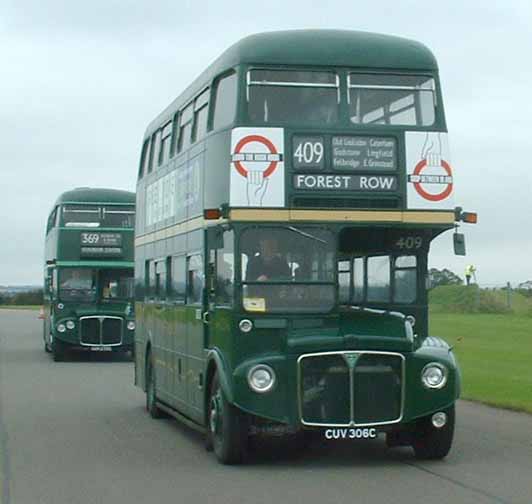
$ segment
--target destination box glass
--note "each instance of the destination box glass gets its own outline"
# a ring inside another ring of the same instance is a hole
[[[396,142],[394,138],[388,137],[356,136],[332,136],[332,166],[335,170],[358,171],[370,172],[373,171],[393,171],[397,170],[397,153]]]
[[[293,176],[293,185],[295,189],[319,191],[349,191],[382,192],[392,192],[397,191],[398,184],[396,175],[342,175],[330,174],[326,175],[310,174],[297,174]]]

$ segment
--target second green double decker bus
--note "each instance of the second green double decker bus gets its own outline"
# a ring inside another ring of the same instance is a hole
[[[43,334],[45,351],[51,352],[55,361],[65,360],[71,351],[107,351],[132,352],[135,326],[134,315],[133,269],[135,206],[135,193],[111,189],[77,188],[60,195],[49,214],[46,231],[44,281]]]
[[[460,374],[452,350],[446,342],[430,335],[427,299],[428,253],[432,239],[473,216],[454,206],[454,170],[450,160],[442,96],[436,60],[428,48],[412,40],[362,32],[305,30],[258,34],[247,38],[228,49],[149,125],[144,138],[137,185],[136,264],[136,384],[146,391],[147,410],[156,418],[164,411],[206,432],[206,444],[224,464],[242,461],[250,436],[285,433],[304,436],[316,433],[328,441],[374,438],[383,433],[389,446],[410,445],[419,458],[443,458],[451,449],[455,419],[455,402],[460,392]]]

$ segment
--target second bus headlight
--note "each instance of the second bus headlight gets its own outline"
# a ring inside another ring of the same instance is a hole
[[[423,369],[421,376],[421,380],[424,386],[431,389],[440,389],[444,387],[447,381],[447,376],[448,372],[446,367],[438,363],[428,363]]]
[[[61,333],[64,333],[66,330],[66,326],[63,324],[61,323],[57,325],[57,331]]]
[[[275,374],[272,368],[264,364],[260,364],[251,368],[248,374],[248,384],[252,390],[258,393],[264,393],[270,391],[273,387],[275,383],[276,379]]]
[[[66,327],[70,330],[74,329],[75,328],[75,324],[74,321],[70,320],[66,322]]]
[[[127,329],[132,331],[135,330],[135,322],[133,321],[129,321],[127,324]]]

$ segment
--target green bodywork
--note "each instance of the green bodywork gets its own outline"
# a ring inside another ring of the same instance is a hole
[[[292,138],[295,134],[321,134],[326,140],[334,135],[367,133],[395,138],[399,165],[396,211],[406,212],[406,185],[402,168],[405,164],[405,130],[447,132],[436,61],[426,46],[410,40],[368,33],[327,30],[304,30],[258,34],[244,39],[227,50],[147,127],[145,142],[200,91],[213,84],[216,78],[233,69],[238,77],[238,99],[234,121],[221,130],[208,129],[206,136],[181,153],[172,152],[169,161],[140,177],[137,186],[137,217],[135,260],[137,330],[135,338],[135,384],[145,389],[146,355],[151,351],[154,357],[158,399],[200,425],[205,425],[206,403],[213,374],[217,373],[228,400],[255,418],[266,419],[300,429],[298,360],[302,355],[326,352],[390,352],[404,356],[403,402],[400,425],[451,406],[460,394],[460,374],[451,348],[442,340],[429,337],[426,279],[429,244],[437,235],[452,228],[455,223],[366,222],[362,219],[343,222],[327,218],[328,210],[350,209],[332,198],[328,207],[316,207],[323,212],[318,223],[338,236],[346,226],[364,231],[370,228],[420,233],[427,239],[424,248],[418,252],[417,299],[406,305],[367,303],[358,310],[338,303],[327,313],[306,314],[280,313],[272,314],[250,313],[243,310],[240,255],[235,253],[234,303],[232,307],[216,306],[209,292],[216,288],[214,271],[209,270],[209,257],[217,247],[206,227],[219,226],[220,232],[231,228],[235,234],[235,252],[242,232],[248,226],[285,226],[299,223],[273,220],[241,221],[232,218],[229,203],[229,177],[231,132],[233,128],[255,126],[248,118],[246,106],[246,75],[250,67],[333,69],[344,78],[350,70],[402,73],[422,73],[432,77],[436,83],[437,106],[434,124],[429,128],[351,124],[345,113],[334,126],[311,126],[305,123],[284,125],[285,169],[289,181]],[[148,225],[146,219],[146,191],[150,184],[193,160],[199,160],[201,168],[201,192],[197,205],[188,208],[186,214]],[[202,303],[190,305],[169,295],[157,296],[150,290],[146,272],[150,262],[177,255],[199,254],[205,259],[205,286]],[[271,393],[253,393],[248,384],[248,373],[253,364],[267,364],[276,372],[277,382]],[[421,384],[421,371],[428,362],[442,363],[449,371],[447,385],[439,390],[429,390]],[[212,221],[199,228],[165,236],[163,231],[202,216],[204,209],[222,208],[225,218],[222,224]],[[373,193],[361,197],[357,210],[382,209],[375,202],[385,194]],[[244,334],[237,326],[242,319],[249,319],[255,324],[251,332]],[[416,323],[412,332],[402,316],[393,315],[390,311],[415,316]],[[285,201],[290,203],[296,192],[287,181]],[[345,84],[340,84],[340,92],[346,93]],[[372,248],[369,242],[361,247]]]
[[[101,297],[101,286],[97,286],[98,295],[92,300],[84,300],[62,299],[57,285],[60,271],[71,268],[86,268],[102,273],[108,270],[121,271],[125,274],[132,273],[134,266],[134,228],[103,227],[93,228],[70,226],[65,226],[61,211],[64,205],[89,206],[102,206],[115,209],[132,208],[135,203],[135,194],[127,191],[108,189],[79,188],[60,194],[53,207],[48,222],[45,243],[43,338],[45,345],[51,348],[53,341],[60,341],[67,349],[89,349],[91,345],[82,344],[80,337],[80,317],[112,317],[121,320],[121,343],[113,346],[113,351],[124,351],[133,349],[134,331],[126,329],[128,322],[135,322],[133,296],[127,299],[105,300]],[[120,234],[121,251],[112,257],[98,256],[84,257],[81,251],[82,233]],[[74,322],[75,327],[61,332],[56,329],[61,324],[65,325],[69,321]]]

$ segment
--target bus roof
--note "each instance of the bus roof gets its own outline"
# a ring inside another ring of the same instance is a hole
[[[436,60],[428,48],[418,42],[400,37],[360,31],[336,30],[312,30],[308,29],[259,33],[244,38],[226,50],[214,64],[223,67],[229,67],[239,63],[254,64],[273,64],[355,67],[364,68],[431,70],[437,69]]]
[[[102,188],[97,188],[81,187],[62,193],[58,198],[55,205],[68,202],[71,203],[95,203],[118,204],[135,204],[135,193],[127,191]]]
[[[202,87],[208,85],[211,79],[222,72],[240,64],[263,65],[289,65],[346,67],[366,69],[434,71],[438,69],[435,57],[426,46],[416,41],[400,37],[361,31],[339,30],[306,29],[302,30],[276,31],[260,33],[245,37],[230,47],[223,53],[175,100],[148,126],[145,136],[157,128],[179,108],[192,98]]]

